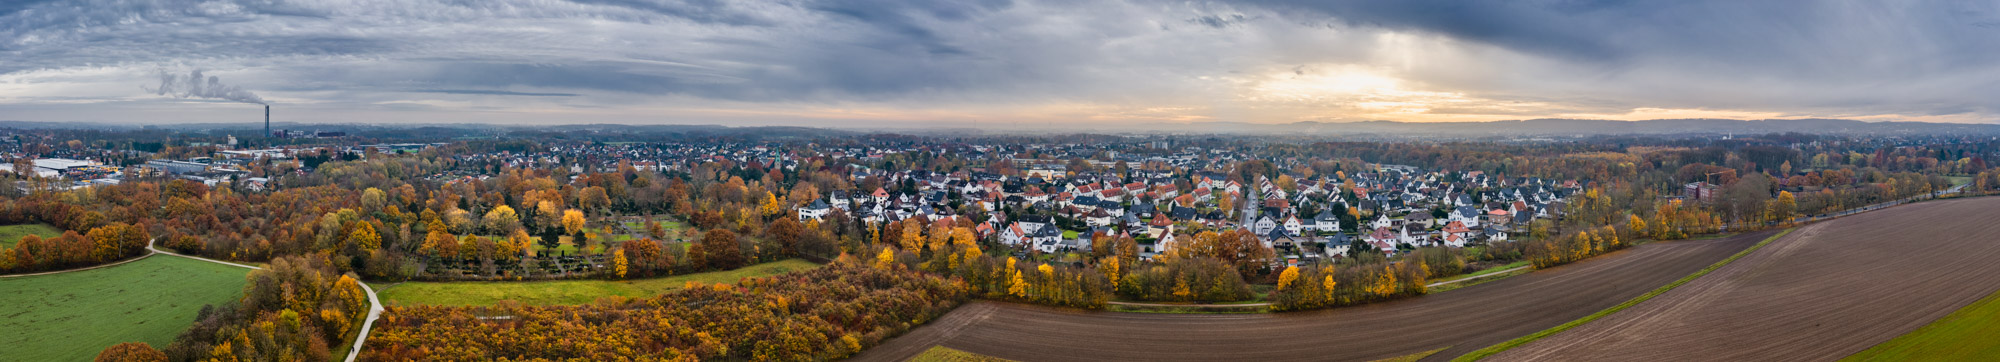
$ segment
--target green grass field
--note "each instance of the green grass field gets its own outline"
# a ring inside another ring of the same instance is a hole
[[[50,238],[58,237],[62,235],[63,231],[47,224],[20,224],[16,225],[10,225],[0,226],[0,247],[12,248],[20,239],[28,235],[37,235],[45,239]]]
[[[912,358],[910,361],[915,362],[1009,362],[1009,360],[977,354],[958,350],[941,346],[935,346]]]
[[[559,243],[556,252],[571,254],[578,254],[578,247],[573,243],[574,238],[570,236],[559,236]],[[541,238],[536,238],[530,244],[530,248],[539,255],[550,251],[540,243]],[[592,244],[589,250],[592,254],[603,252],[605,247],[602,239],[597,239]]]
[[[1432,294],[1454,290],[1503,279],[1514,276],[1533,272],[1535,268],[1523,268],[1507,272],[1503,274],[1495,274],[1502,271],[1530,265],[1532,261],[1520,261],[1512,263],[1489,268],[1465,275],[1452,277],[1445,281],[1457,281],[1450,284],[1429,287],[1427,293]]]
[[[1497,272],[1524,266],[1531,264],[1532,260],[1524,260],[1489,268],[1472,273],[1453,278],[1458,279],[1473,278],[1483,276]]]
[[[143,342],[161,349],[192,323],[198,311],[206,304],[221,304],[240,296],[248,269],[164,255],[156,255],[139,261],[107,268],[50,275],[0,279],[0,323],[0,361],[87,361],[95,357],[102,349],[123,342]]]
[[[821,266],[798,258],[730,270],[646,279],[614,281],[606,280],[572,280],[505,282],[408,282],[377,291],[384,303],[394,305],[491,305],[502,300],[514,300],[526,305],[567,305],[586,304],[604,296],[646,297],[680,289],[689,281],[699,281],[705,283],[734,283],[745,277],[761,277],[817,268]]]
[[[1961,361],[1980,360],[2000,355],[2000,340],[1993,337],[2000,334],[2000,293],[1995,293],[1914,331],[1877,345],[1842,360],[1849,361],[1908,361],[1912,360],[1933,361]]]
[[[1944,176],[1953,186],[1966,184],[1971,182],[1973,178],[1969,176]]]

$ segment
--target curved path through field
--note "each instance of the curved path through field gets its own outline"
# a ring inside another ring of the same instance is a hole
[[[1610,316],[1494,356],[1497,360],[1835,360],[1916,329],[2000,289],[2000,213],[2000,198],[1976,198],[1911,204],[1886,211],[1866,213],[1804,227],[1790,235],[1688,284]]]
[[[364,282],[356,280],[358,285],[362,287],[367,294],[370,304],[370,308],[357,337],[345,359],[346,362],[351,362],[355,361],[374,323],[384,309],[381,305],[374,290]],[[162,254],[256,270],[262,269],[259,267],[175,253],[157,249],[153,245],[157,238],[150,241],[146,248],[151,252],[147,256],[155,254]]]
[[[1570,321],[1617,304],[1702,269],[1777,233],[1773,230],[1718,239],[1652,243],[1573,264],[1432,295],[1367,305],[1301,313],[1228,315],[1157,314],[1078,311],[1017,304],[980,301],[967,304],[926,325],[869,350],[855,359],[864,361],[902,361],[936,345],[1002,358],[1027,361],[1195,361],[1234,360],[1363,361],[1389,358],[1449,347],[1435,357],[1454,356]]]

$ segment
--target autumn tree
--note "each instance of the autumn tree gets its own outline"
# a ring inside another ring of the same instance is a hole
[[[1797,202],[1795,196],[1788,191],[1780,191],[1773,206],[1771,213],[1776,220],[1780,222],[1788,222],[1794,218],[1797,210]]]
[[[885,246],[877,256],[874,265],[877,269],[886,270],[892,270],[895,264],[895,254],[892,248]]]
[[[903,220],[901,225],[898,243],[901,248],[908,251],[915,252],[922,250],[924,237],[922,231],[922,227],[921,223],[910,220]]]
[[[352,235],[348,238],[348,242],[365,251],[371,252],[380,248],[381,238],[375,229],[373,225],[366,222],[360,222],[354,229]]]
[[[578,194],[578,206],[587,210],[602,210],[608,212],[610,207],[610,200],[605,188],[596,186],[589,186],[580,190]]]
[[[766,237],[781,247],[780,254],[787,256],[798,255],[797,247],[804,235],[805,229],[801,224],[792,218],[779,218],[767,226]]]
[[[759,205],[758,210],[761,216],[768,219],[769,218],[778,217],[785,209],[778,198],[771,191],[765,191],[763,199],[764,201]]]
[[[1296,266],[1287,266],[1279,276],[1276,287],[1277,290],[1283,290],[1292,285],[1299,277],[1299,268]]]
[[[582,211],[574,209],[564,210],[560,220],[560,224],[567,234],[580,237],[585,230],[586,224],[586,219]]]
[[[363,212],[372,213],[382,212],[387,202],[387,195],[384,191],[371,187],[363,191],[361,197]]]
[[[446,231],[442,223],[434,221],[427,234],[422,247],[429,255],[442,258],[454,258],[458,256],[458,239],[454,236]]]
[[[1183,245],[1177,246],[1169,252],[1170,257],[1187,259],[1198,258],[1214,258],[1235,266],[1240,274],[1250,275],[1269,265],[1275,259],[1274,250],[1263,245],[1262,241],[1253,232],[1243,229],[1236,229],[1219,233],[1211,231],[1204,231],[1194,236]]]
[[[514,230],[519,228],[519,217],[513,208],[506,205],[499,205],[486,213],[483,217],[483,222],[489,233],[496,235],[503,235],[511,233]]]
[[[118,344],[105,349],[98,354],[94,361],[101,362],[163,362],[168,361],[168,357],[160,351],[155,349],[143,342],[128,342]]]
[[[624,249],[618,249],[613,252],[612,260],[614,272],[617,277],[622,279],[626,277],[628,270],[628,260]]]
[[[738,238],[737,234],[726,229],[710,229],[701,240],[699,246],[702,250],[702,254],[708,266],[715,269],[728,270],[740,267],[744,262],[743,253],[738,243]]]

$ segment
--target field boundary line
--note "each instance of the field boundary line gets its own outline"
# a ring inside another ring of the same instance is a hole
[[[1273,304],[1268,302],[1235,304],[1169,304],[1141,303],[1110,301],[1106,301],[1107,305],[1139,306],[1144,307],[1185,307],[1208,308],[1237,308],[1260,307],[1267,307]]]
[[[0,279],[9,278],[49,275],[90,270],[111,267],[137,261],[152,256],[153,252],[140,256],[112,263],[84,267],[80,268],[24,274],[0,275]]]
[[[1582,325],[1602,318],[1651,299],[1692,281],[1760,249],[1766,245],[1791,233],[1797,228],[1789,228],[1727,258],[1666,285],[1622,303],[1570,322],[1498,344],[1477,350],[1453,359],[1453,361],[1476,361],[1505,351]]]
[[[1489,278],[1503,275],[1503,274],[1527,268],[1531,268],[1533,265],[1524,265],[1518,267],[1502,270],[1490,272],[1486,274],[1466,277],[1452,280],[1429,284],[1425,287],[1435,287],[1464,282],[1485,278]]]

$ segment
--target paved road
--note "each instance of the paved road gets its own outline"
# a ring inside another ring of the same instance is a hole
[[[2000,216],[1990,212],[2000,207],[2000,198],[1975,198],[1923,203],[1899,207],[1889,212],[1872,212],[1808,226],[1714,272],[1646,302],[1607,317],[1492,357],[1498,360],[1621,361],[1630,360],[1717,361],[1835,360],[1916,329],[2000,289],[2000,234]]]
[[[1395,357],[1449,347],[1437,356],[1454,356],[1570,321],[1630,299],[1728,257],[1775,233],[1768,231],[1717,239],[1653,243],[1580,262],[1442,293],[1389,302],[1309,312],[1239,315],[1204,315],[1091,312],[976,300],[934,321],[864,352],[856,361],[902,361],[937,345],[1003,358],[1027,361],[1364,361]]]

